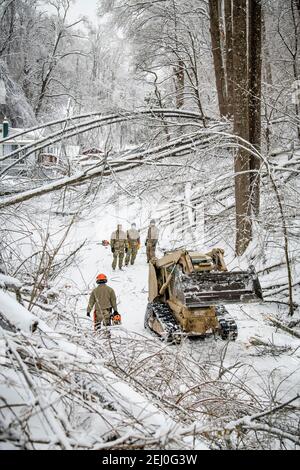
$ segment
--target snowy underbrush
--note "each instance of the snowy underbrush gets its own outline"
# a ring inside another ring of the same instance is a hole
[[[179,424],[194,430],[195,437],[203,439],[211,449],[247,449],[292,448],[300,443],[296,433],[299,422],[299,396],[295,393],[292,398],[284,400],[286,385],[284,380],[281,385],[271,370],[267,377],[247,363],[227,357],[227,348],[232,347],[219,341],[208,340],[208,344],[187,339],[180,346],[164,344],[157,340],[141,335],[113,332],[112,338],[105,344],[102,353],[108,368],[121,378],[125,380],[141,393],[145,395],[159,408]]]
[[[103,352],[108,349],[107,339],[84,330],[77,334],[69,323],[69,338],[54,331],[43,321],[39,321],[38,327],[33,335],[28,329],[15,331],[11,327],[0,328],[0,356],[1,364],[0,387],[0,418],[1,448],[36,449],[76,449],[153,448],[165,448],[169,449],[190,448],[205,449],[205,444],[197,438],[193,429],[183,427],[157,408],[148,398],[138,392],[122,378],[118,377],[107,365]],[[10,309],[16,311],[19,316],[30,319],[32,315],[10,296]]]
[[[104,330],[96,334],[76,321],[65,312],[63,316],[56,312],[48,313],[39,309],[36,314],[42,318],[34,334],[24,330],[13,332],[6,329],[1,329],[1,434],[2,448],[15,448],[144,449],[247,449],[292,448],[300,445],[298,436],[299,398],[296,393],[284,399],[286,388],[285,381],[280,382],[271,371],[267,378],[253,367],[230,356],[231,344],[211,339],[207,342],[184,340],[181,345],[170,345],[146,334],[131,332],[122,327],[111,328],[110,337]],[[11,307],[22,311],[24,318],[33,316],[11,299]]]
[[[217,178],[221,170],[212,165],[208,169],[204,158],[196,172],[186,166],[184,177],[189,179],[197,195],[188,192],[183,199],[174,199],[182,188],[182,168],[169,175],[160,168],[146,174],[144,169],[120,179],[98,195],[90,193],[92,204],[74,219],[80,199],[75,192],[67,192],[63,197],[49,198],[26,204],[26,216],[18,217],[8,212],[3,214],[3,259],[8,274],[18,276],[23,286],[3,274],[1,283],[0,326],[0,427],[2,448],[101,449],[260,449],[299,448],[299,392],[300,278],[298,194],[295,181],[282,179],[285,173],[278,173],[278,186],[285,205],[284,221],[278,214],[277,198],[264,177],[262,181],[262,201],[259,219],[254,221],[253,241],[241,259],[234,256],[234,227],[233,180],[231,176],[211,188],[198,184],[199,178]],[[179,345],[166,344],[143,330],[143,317],[147,302],[146,262],[143,245],[135,266],[121,273],[111,271],[111,254],[99,241],[108,238],[117,221],[128,224],[136,220],[144,241],[150,217],[155,217],[160,227],[159,256],[165,248],[182,246],[205,251],[217,246],[225,248],[225,259],[229,270],[256,266],[266,301],[256,306],[230,306],[229,311],[238,325],[239,335],[236,342],[225,343],[220,340],[192,341],[186,339]],[[98,272],[106,272],[117,295],[124,326],[111,328],[110,338],[104,331],[95,334],[85,313],[88,297]],[[290,297],[283,227],[288,229],[289,240],[288,254],[292,277],[293,316],[289,315]],[[200,200],[205,203],[207,211],[194,228],[192,213],[182,211],[183,202],[194,209]],[[21,293],[23,306],[16,301],[14,289]],[[224,172],[229,171],[230,160],[224,158]],[[204,223],[203,238],[198,234]],[[153,192],[147,193],[149,184]]]

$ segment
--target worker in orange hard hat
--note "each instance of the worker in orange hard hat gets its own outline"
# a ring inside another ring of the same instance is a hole
[[[105,326],[110,326],[111,312],[113,308],[114,314],[118,314],[117,309],[116,300],[116,296],[114,291],[111,287],[107,286],[107,278],[105,274],[102,273],[97,275],[96,280],[97,286],[92,292],[90,296],[88,305],[87,310],[87,316],[89,316],[92,309],[95,305],[94,316],[95,330],[101,329],[101,322]]]

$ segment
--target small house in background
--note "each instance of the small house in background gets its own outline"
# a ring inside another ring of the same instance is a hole
[[[89,148],[82,151],[82,155],[92,156],[95,155],[104,155],[103,149],[102,151],[101,149],[94,147],[90,148]]]
[[[5,156],[15,151],[20,150],[26,146],[33,143],[42,137],[42,133],[38,131],[30,132],[20,136],[17,135],[26,129],[18,128],[11,128],[7,120],[5,118],[0,127],[0,140],[7,139],[5,142],[0,142],[0,157]],[[29,165],[34,163],[38,157],[37,152],[34,152],[28,159],[20,161],[10,169],[8,170],[8,174],[25,174]],[[21,156],[25,154],[25,150],[24,150],[3,161],[0,162],[0,171],[16,161],[19,160]]]
[[[79,146],[69,145],[62,145],[59,143],[49,145],[42,149],[32,153],[28,158],[19,162],[8,170],[7,174],[11,175],[20,174],[25,174],[37,164],[42,167],[57,169],[61,165],[65,163],[68,158],[72,159],[78,154]],[[0,126],[0,157],[7,155],[17,150],[21,150],[21,151],[9,158],[3,161],[0,161],[0,171],[13,163],[27,152],[21,149],[38,141],[46,135],[43,130],[28,132],[24,135],[18,136],[19,133],[24,131],[27,129],[15,128],[11,128],[7,120],[5,118]],[[1,142],[1,140],[8,138],[5,142]]]
[[[38,162],[43,165],[49,166],[56,165],[59,163],[59,158],[57,154],[53,153],[49,153],[49,151],[47,152],[41,152],[38,157]]]
[[[104,151],[98,148],[94,147],[90,148],[87,148],[81,151],[81,152],[73,161],[77,163],[80,167],[80,168],[84,170],[97,165],[98,163],[102,162],[103,158],[105,154]]]

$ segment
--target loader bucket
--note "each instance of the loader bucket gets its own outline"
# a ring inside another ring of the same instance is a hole
[[[245,303],[258,302],[263,299],[261,287],[255,270],[252,267],[249,271],[229,272],[194,272],[188,275],[182,275],[180,280],[181,286],[176,288],[182,289],[183,297],[183,303],[188,307],[195,308],[205,306],[232,303]]]

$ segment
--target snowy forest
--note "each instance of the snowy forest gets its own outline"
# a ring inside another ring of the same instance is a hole
[[[0,0],[0,450],[246,450],[300,450],[300,127],[300,0],[95,0],[92,13],[82,0]],[[109,306],[96,300],[104,291],[111,296]]]

